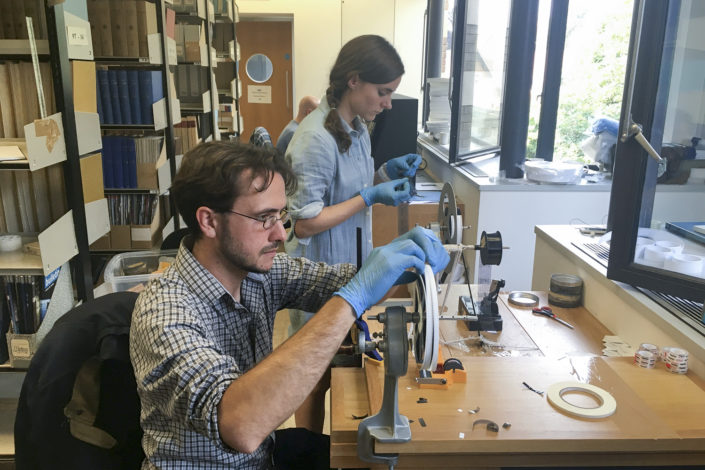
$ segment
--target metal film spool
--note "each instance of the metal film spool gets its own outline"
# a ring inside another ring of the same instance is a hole
[[[431,267],[426,264],[424,274],[418,278],[414,295],[414,307],[419,316],[419,322],[414,324],[413,337],[413,352],[417,363],[425,370],[430,370],[435,367],[438,355],[439,339],[439,331],[438,304],[435,280]]]
[[[458,215],[457,206],[453,188],[450,184],[446,182],[442,189],[439,201],[438,212],[438,220],[440,224],[440,239],[443,244],[462,243],[462,217]]]
[[[434,370],[438,361],[440,332],[439,317],[439,310],[437,290],[434,274],[431,267],[426,263],[424,276],[426,280],[427,298],[431,298],[431,307],[430,311],[427,311],[427,317],[430,317],[432,326],[432,339],[431,343],[432,351],[429,369]]]

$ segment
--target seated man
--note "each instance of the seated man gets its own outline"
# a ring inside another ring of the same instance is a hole
[[[130,351],[142,407],[143,446],[146,456],[141,468],[278,468],[328,468],[328,441],[322,435],[299,429],[273,431],[297,409],[322,376],[355,319],[381,299],[409,267],[421,270],[426,262],[438,272],[450,259],[437,238],[424,228],[416,228],[386,246],[374,250],[360,270],[348,264],[330,266],[277,253],[277,248],[285,238],[286,193],[295,190],[296,178],[277,150],[227,142],[200,144],[187,153],[171,188],[179,211],[191,231],[181,245],[175,261],[162,277],[152,281],[137,299],[130,335]],[[286,307],[318,312],[300,331],[272,352],[273,325],[276,312]]]
[[[311,96],[306,96],[299,101],[298,113],[296,117],[288,123],[286,127],[282,131],[277,140],[276,147],[280,152],[285,153],[288,145],[299,125],[305,117],[318,107],[320,101],[316,98]]]

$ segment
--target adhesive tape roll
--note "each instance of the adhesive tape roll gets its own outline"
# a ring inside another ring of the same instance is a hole
[[[15,251],[21,249],[22,245],[22,238],[18,235],[2,235],[0,238],[0,252],[6,252]]]
[[[643,257],[646,260],[656,264],[659,267],[663,266],[664,261],[671,257],[673,253],[669,248],[660,246],[655,244],[653,245],[649,245],[645,247]]]
[[[554,383],[547,389],[547,398],[552,405],[565,412],[572,415],[585,418],[602,418],[610,416],[616,411],[616,401],[613,396],[606,391],[594,385],[570,381]],[[595,408],[586,408],[577,406],[567,402],[562,396],[569,392],[581,392],[592,396],[598,401],[599,406]]]
[[[679,253],[680,254],[675,254],[669,259],[665,260],[664,264],[664,268],[670,270],[683,274],[697,276],[701,274],[703,269],[703,257],[695,255]]]
[[[551,274],[550,284],[550,288],[548,296],[549,303],[556,306],[569,308],[579,306],[581,302],[583,283],[582,279],[577,276],[569,274],[559,274]]]
[[[655,242],[655,245],[661,247],[669,249],[673,254],[680,253],[683,249],[683,244],[679,242],[668,240],[660,240]]]

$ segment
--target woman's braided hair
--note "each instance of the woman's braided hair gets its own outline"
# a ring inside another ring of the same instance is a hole
[[[404,67],[400,57],[392,45],[383,37],[375,35],[363,35],[355,38],[346,43],[340,51],[329,76],[329,86],[326,92],[326,97],[330,110],[323,125],[335,139],[341,153],[347,152],[351,144],[351,139],[342,124],[337,108],[344,94],[348,89],[348,81],[356,75],[363,81],[374,84],[384,84],[393,81],[404,73]]]

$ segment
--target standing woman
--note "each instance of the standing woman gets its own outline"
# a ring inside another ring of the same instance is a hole
[[[376,203],[395,206],[410,199],[411,189],[408,177],[414,176],[421,159],[419,155],[411,154],[391,159],[375,173],[369,133],[365,123],[373,120],[378,113],[391,108],[391,96],[399,85],[404,69],[402,61],[393,46],[382,37],[374,35],[362,35],[351,40],[343,46],[331,71],[326,95],[319,106],[302,121],[288,146],[286,156],[299,180],[298,190],[287,202],[293,225],[285,245],[287,253],[329,263],[358,263],[358,232],[361,233],[360,260],[364,262],[372,248],[371,206]],[[313,409],[306,410],[306,402],[296,415],[297,425],[321,432],[323,421],[323,397],[313,398],[314,392],[311,397]],[[292,310],[290,334],[299,329],[313,314]],[[324,397],[327,385],[323,379],[320,392]]]

